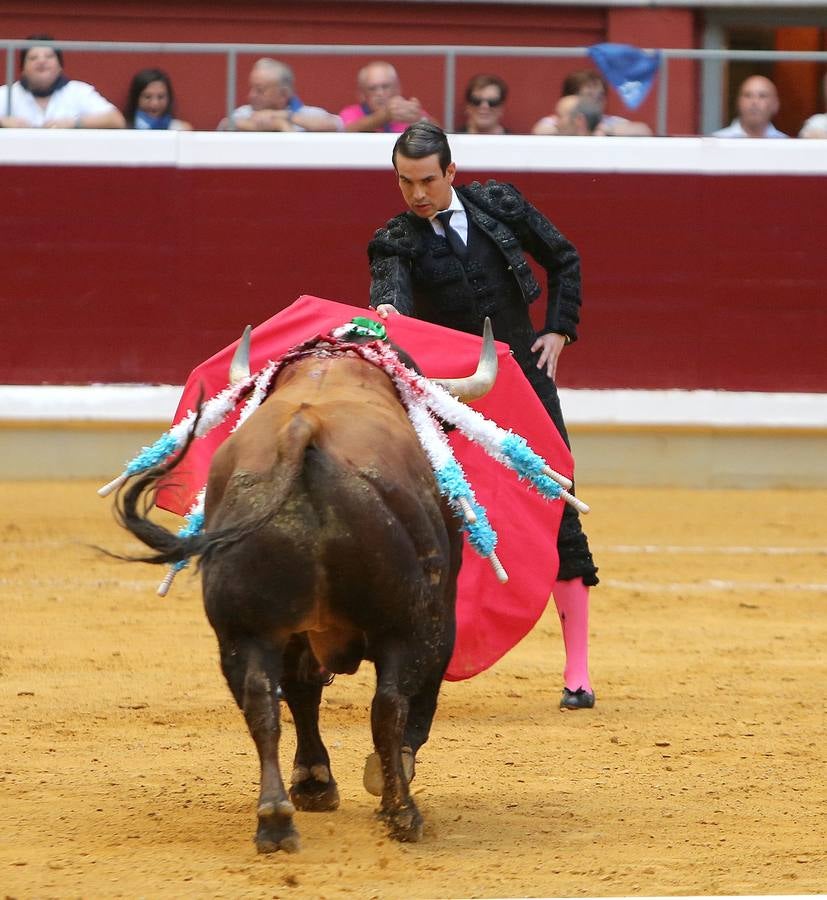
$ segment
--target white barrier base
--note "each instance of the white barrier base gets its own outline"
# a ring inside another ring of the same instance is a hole
[[[827,394],[665,390],[601,390],[560,388],[560,395],[566,421],[573,426],[684,426],[688,427],[778,429],[827,429]],[[0,424],[15,422],[57,422],[158,423],[162,430],[169,425],[182,392],[180,385],[68,385],[0,385]]]

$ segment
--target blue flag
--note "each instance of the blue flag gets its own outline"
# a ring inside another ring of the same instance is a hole
[[[617,91],[627,108],[634,110],[645,100],[651,88],[660,65],[661,57],[660,51],[645,51],[629,45],[610,43],[601,43],[590,47],[588,53],[606,79]]]

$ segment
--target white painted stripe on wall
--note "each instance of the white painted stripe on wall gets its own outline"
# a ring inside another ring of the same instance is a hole
[[[12,165],[164,167],[190,169],[369,169],[389,172],[395,134],[289,134],[86,130],[7,129],[0,132],[0,164]],[[757,141],[696,137],[642,138],[549,137],[526,135],[483,136],[451,135],[452,151],[461,171],[511,172],[617,172],[624,173],[827,175],[827,156],[820,141]]]
[[[720,428],[793,428],[802,430],[827,428],[827,394],[726,392],[722,391],[662,391],[561,389],[560,396],[568,425],[623,425],[690,426]],[[98,385],[46,385],[28,386],[0,385],[0,421],[51,422],[170,422],[183,389],[175,385]]]
[[[0,421],[63,422],[73,421],[106,422],[168,422],[172,419],[182,392],[182,386],[170,385],[114,385],[94,384],[81,386],[61,385],[20,386],[16,385],[0,386]]]
[[[701,425],[724,427],[783,427],[820,428],[827,427],[827,394],[739,392],[704,390],[622,390],[560,389],[560,395],[567,424]]]

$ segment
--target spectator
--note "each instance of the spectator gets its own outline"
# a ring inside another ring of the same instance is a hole
[[[625,118],[605,114],[605,108],[607,97],[607,85],[599,73],[592,69],[576,70],[565,77],[562,86],[561,97],[576,95],[582,98],[591,100],[599,105],[601,116],[600,121],[593,133],[597,135],[612,136],[651,136],[652,129],[642,121],[631,121]],[[556,113],[542,118],[532,127],[532,135],[555,135],[561,133],[558,128],[558,119]]]
[[[254,64],[249,77],[249,103],[234,110],[229,119],[225,118],[219,123],[218,130],[258,131],[271,132],[306,131],[322,132],[341,131],[343,127],[341,118],[319,107],[307,106],[294,94],[294,73],[288,65],[270,58],[261,58]]]
[[[98,93],[92,85],[80,81],[70,80],[64,75],[62,50],[51,46],[35,46],[20,51],[21,78],[13,84],[0,87],[0,128],[123,128],[125,124],[120,111]],[[50,34],[30,35],[27,40],[52,41]],[[11,104],[9,108],[9,90],[11,94]]]
[[[760,75],[747,77],[740,87],[737,100],[737,115],[730,125],[714,132],[712,136],[723,138],[788,138],[788,135],[773,127],[771,120],[778,113],[779,101],[776,88],[772,81]]]
[[[401,84],[394,66],[384,61],[374,61],[363,67],[358,73],[357,82],[359,102],[341,109],[340,116],[347,132],[381,132],[402,133],[410,123],[422,120],[431,121],[430,117],[425,111],[416,97],[406,98],[401,95]]]
[[[798,136],[800,138],[827,138],[827,112],[814,115],[807,119],[801,129]],[[827,109],[827,73],[824,74],[822,88],[825,105]]]
[[[568,136],[594,136],[600,124],[602,116],[602,107],[598,102],[589,97],[581,97],[577,95],[566,95],[559,100],[555,109],[555,114],[557,121],[558,134]]]
[[[175,102],[173,88],[169,75],[161,69],[150,68],[141,70],[134,75],[130,85],[127,101],[124,111],[127,127],[139,130],[193,130],[190,123],[174,118]]]
[[[508,94],[508,84],[496,75],[478,74],[471,78],[465,89],[465,125],[458,129],[458,133],[479,134],[508,134],[508,130],[501,123],[505,109],[505,104]]]

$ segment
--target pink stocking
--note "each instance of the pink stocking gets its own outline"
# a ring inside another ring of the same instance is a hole
[[[561,622],[566,658],[564,673],[564,684],[570,690],[575,691],[580,688],[592,692],[588,669],[588,612],[589,590],[580,577],[571,580],[555,582],[552,593]]]

